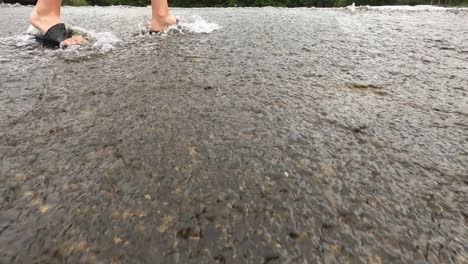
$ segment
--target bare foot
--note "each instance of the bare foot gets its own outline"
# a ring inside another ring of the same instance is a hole
[[[177,23],[177,21],[174,17],[167,15],[169,16],[167,16],[152,18],[151,23],[150,30],[158,32],[163,30],[167,27],[171,25],[173,25]]]
[[[45,33],[48,29],[57,24],[62,22],[59,16],[53,15],[39,15],[39,14],[36,8],[35,7],[30,15],[29,20],[31,24],[42,32]],[[66,46],[77,45],[85,43],[86,41],[83,37],[79,36],[73,36],[73,37],[63,40],[60,44],[60,46]]]
[[[71,36],[73,37],[63,40],[60,44],[61,47],[66,46],[78,45],[83,44],[87,42],[86,39],[81,36]]]

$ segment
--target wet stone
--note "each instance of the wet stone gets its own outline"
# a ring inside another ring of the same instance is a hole
[[[184,239],[190,239],[197,240],[201,238],[202,238],[202,236],[201,229],[198,227],[187,227],[180,229],[177,233],[177,237]]]

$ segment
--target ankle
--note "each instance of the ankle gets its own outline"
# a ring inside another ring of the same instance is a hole
[[[34,25],[39,22],[40,18],[39,14],[37,12],[36,8],[34,8],[29,17],[29,22],[33,25]]]
[[[60,15],[55,12],[51,12],[47,10],[48,12],[40,12],[36,6],[32,11],[29,17],[29,21],[31,25],[44,32],[45,32],[53,25],[61,22]]]
[[[58,19],[60,18],[60,13],[57,14],[57,13],[53,11],[48,9],[40,8],[37,6],[35,6],[32,11],[29,17],[30,22],[36,22],[45,18]]]
[[[165,20],[168,16],[169,18],[169,13],[167,12],[160,12],[156,14],[153,14],[152,16],[152,20],[158,21]]]

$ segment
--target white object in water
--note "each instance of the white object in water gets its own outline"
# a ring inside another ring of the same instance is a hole
[[[346,7],[350,12],[354,14],[356,9],[354,1],[352,4]]]

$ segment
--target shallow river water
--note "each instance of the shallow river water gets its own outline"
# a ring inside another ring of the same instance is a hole
[[[410,263],[468,263],[468,11],[461,9],[363,9],[352,12],[346,9],[291,9],[269,8],[215,9],[171,9],[182,22],[161,36],[140,35],[150,16],[150,8],[105,7],[65,7],[62,14],[65,21],[89,35],[90,45],[62,50],[43,49],[26,34],[29,7],[11,7],[2,5],[0,12],[0,263]]]

